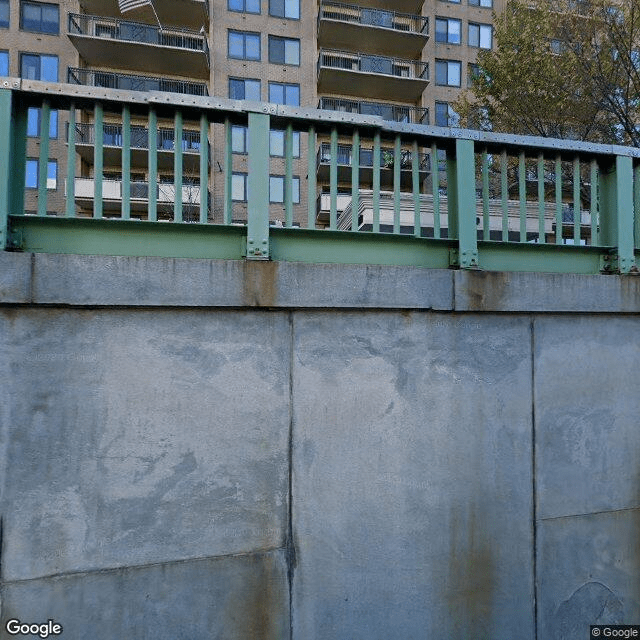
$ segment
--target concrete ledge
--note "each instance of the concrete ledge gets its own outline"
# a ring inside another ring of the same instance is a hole
[[[361,265],[318,265],[284,262],[257,262],[226,260],[219,261],[144,257],[117,257],[52,254],[35,254],[33,302],[39,304],[151,306],[254,307],[286,308],[291,307],[335,308],[346,307],[453,310],[453,272],[412,267],[392,267]]]
[[[77,574],[3,584],[2,638],[11,636],[5,635],[5,623],[11,619],[41,623],[51,619],[63,626],[62,639],[120,640],[124,638],[152,638],[156,640],[175,640],[179,638],[224,638],[228,640],[246,640],[250,638],[289,638],[289,614],[287,572],[284,550],[274,550],[243,556],[224,557]]]
[[[548,274],[521,272],[460,271],[455,271],[455,311],[515,312],[616,312],[640,312],[640,277],[632,276],[561,274]]]
[[[0,302],[12,304],[13,303],[27,303],[31,301],[32,254],[6,252],[0,251]]]

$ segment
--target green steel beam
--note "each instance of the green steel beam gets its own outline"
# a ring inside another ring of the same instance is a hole
[[[209,225],[198,225],[186,223],[160,223],[131,220],[113,220],[105,219],[22,216],[10,216],[12,235],[19,240],[19,248],[27,252],[96,255],[146,256],[221,259],[243,259],[246,239],[246,228],[239,226]]]
[[[450,172],[455,175],[454,185],[449,187],[449,191],[455,191],[456,220],[458,225],[459,252],[460,264],[461,268],[477,268],[478,264],[477,232],[476,219],[475,163],[474,148],[474,142],[470,140],[456,140],[456,148],[455,171]]]
[[[285,130],[284,158],[285,162],[284,193],[284,202],[285,216],[284,227],[291,227],[293,224],[293,129],[290,123]]]
[[[401,266],[416,266],[428,268],[449,268],[449,251],[455,244],[447,241],[422,238],[416,238],[412,235],[398,235],[367,232],[354,232],[300,229],[286,229],[272,228],[271,233],[271,255],[273,260],[312,263],[396,265]]]
[[[268,113],[250,113],[248,120],[248,196],[247,213],[248,217],[247,246],[247,259],[268,259],[270,255],[269,240],[269,135],[270,117]]]
[[[157,151],[158,133],[157,114],[154,108],[150,108],[148,118],[148,163],[149,169],[148,192],[148,217],[149,221],[157,221],[158,175],[158,160]]]
[[[94,108],[94,132],[95,130],[94,142],[94,218],[99,219],[103,218],[103,160],[104,162],[103,153],[104,131],[103,121],[104,113],[102,104],[96,102]]]
[[[0,251],[5,249],[8,244],[8,222],[11,204],[10,204],[15,168],[12,164],[12,129],[10,126],[9,131],[9,135],[0,136]],[[12,102],[13,98],[12,91],[7,89],[0,89],[0,118],[3,123],[12,122]]]
[[[48,178],[49,148],[50,118],[51,113],[50,102],[44,99],[41,109],[40,134],[40,146],[38,166],[38,200],[37,211],[39,216],[47,216],[47,199],[48,192],[47,188]]]
[[[617,206],[616,210],[618,257],[618,267],[621,273],[628,273],[635,267],[634,244],[634,213],[633,190],[633,171],[632,158],[627,156],[616,156],[616,176]]]
[[[200,213],[199,222],[203,224],[207,222],[208,218],[208,198],[209,194],[208,189],[209,165],[209,149],[208,136],[209,124],[206,114],[202,113],[200,120]]]
[[[482,270],[491,271],[510,271],[556,273],[599,274],[601,270],[601,261],[603,256],[607,254],[607,250],[587,246],[522,243],[488,242],[480,241],[479,246],[479,265]]]
[[[74,103],[72,102],[69,109],[68,140],[67,160],[66,205],[65,213],[67,217],[75,217],[76,213],[75,206],[75,187],[76,165],[76,112]]]
[[[174,117],[174,211],[174,221],[179,223],[183,221],[183,193],[182,189],[183,183],[183,152],[182,148],[183,140],[183,117],[181,111],[176,111]]]
[[[316,173],[317,169],[316,162],[316,133],[315,128],[311,126],[308,132],[308,148],[307,152],[308,156],[307,176],[308,186],[308,207],[307,226],[311,229],[315,228],[317,196],[317,180]]]
[[[131,116],[129,107],[124,105],[122,111],[122,170],[121,217],[126,220],[131,218]]]

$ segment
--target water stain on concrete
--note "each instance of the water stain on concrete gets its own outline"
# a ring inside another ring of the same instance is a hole
[[[248,261],[244,263],[242,304],[251,307],[272,307],[277,305],[278,295],[278,263],[269,261]]]

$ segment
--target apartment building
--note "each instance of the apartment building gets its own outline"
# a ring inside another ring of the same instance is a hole
[[[155,0],[145,3],[120,3],[116,0],[0,0],[0,75],[101,87],[227,97],[374,115],[401,122],[456,126],[456,117],[451,106],[474,72],[477,51],[493,46],[492,11],[500,11],[503,0],[360,0],[356,5],[327,0]],[[178,132],[175,123],[132,117],[130,133],[123,132],[122,113],[80,113],[76,115],[75,140],[77,155],[76,203],[78,214],[92,210],[94,172],[102,172],[105,215],[118,215],[123,160],[121,151],[124,134],[130,136],[131,154],[124,167],[132,177],[132,214],[143,217],[148,193],[148,163],[149,128],[157,130],[158,212],[171,216],[175,143],[181,144],[183,152],[183,201],[188,221],[190,206],[195,211],[200,204],[199,159],[201,133],[197,122],[183,122]],[[29,112],[28,135],[38,136],[43,118],[49,121],[51,159],[47,169],[51,212],[63,211],[68,114]],[[306,213],[307,153],[317,154],[318,212],[325,210],[331,142],[320,137],[311,151],[305,133],[294,133],[293,201]],[[209,218],[215,221],[221,214],[225,185],[223,174],[226,134],[219,124],[207,131],[210,145]],[[235,125],[231,132],[233,217],[243,219],[247,193],[247,129]],[[272,130],[270,140],[270,216],[274,222],[282,218],[284,191],[284,131]],[[337,145],[340,193],[351,185],[352,142],[340,139]],[[38,169],[36,137],[27,149],[27,208],[33,208]],[[383,141],[381,187],[390,186],[395,151],[390,141]],[[365,189],[373,162],[371,144],[363,139],[359,154],[360,178]],[[103,129],[101,166],[95,167],[95,130]],[[420,169],[426,178],[429,172],[428,149],[420,149]],[[403,169],[410,167],[411,150],[401,149]]]

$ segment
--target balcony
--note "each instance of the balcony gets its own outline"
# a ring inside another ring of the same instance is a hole
[[[413,124],[429,124],[429,110],[426,108],[420,108],[403,105],[350,100],[346,99],[326,97],[322,97],[319,102],[318,109],[337,111],[354,114],[380,116],[386,121],[399,122]]]
[[[318,61],[318,92],[335,94],[358,95],[381,99],[394,100],[400,95],[408,101],[419,99],[429,82],[429,68],[427,62],[394,58],[383,56],[321,48]]]
[[[119,215],[122,201],[122,180],[103,180],[102,184],[103,204],[105,214]],[[132,215],[141,219],[146,219],[149,195],[149,184],[145,182],[139,182],[131,181],[130,186],[130,202]],[[157,196],[158,213],[160,217],[169,218],[173,210],[176,192],[174,184],[170,183],[155,184]],[[76,203],[81,207],[90,209],[93,205],[95,183],[93,178],[75,178],[74,185]],[[200,204],[200,184],[182,184],[182,202],[185,213],[191,213],[197,210]]]
[[[87,86],[110,88],[132,91],[160,91],[201,96],[208,96],[207,83],[193,82],[179,79],[163,78],[96,70],[68,67],[68,83]]]
[[[103,124],[103,149],[105,166],[121,166],[122,160],[122,126],[117,124]],[[130,132],[131,166],[136,167],[146,167],[148,163],[148,140],[149,132],[146,127],[133,125]],[[175,134],[173,129],[165,128],[159,128],[157,132],[157,165],[159,170],[171,170],[174,165],[173,152],[175,148],[174,138]],[[93,123],[77,123],[75,129],[76,152],[89,164],[93,164],[95,140],[95,128]],[[185,171],[196,171],[199,166],[200,142],[200,131],[183,130],[182,140],[183,164]]]
[[[108,18],[69,13],[68,34],[69,38],[87,64],[99,65],[108,59],[112,67],[141,71],[152,69],[157,73],[181,75],[204,79],[209,78],[209,50],[206,36],[197,32],[169,28],[160,30],[157,26]]]
[[[338,183],[350,183],[352,174],[353,158],[351,145],[338,144],[337,165]],[[381,147],[380,180],[381,187],[393,188],[394,175],[394,149]],[[331,144],[322,142],[317,155],[317,176],[319,181],[327,183],[330,179]],[[359,178],[362,183],[372,184],[373,179],[373,148],[360,147],[360,164]],[[402,150],[400,159],[401,165],[401,188],[412,189],[412,166],[413,153],[408,150]],[[420,180],[424,180],[429,174],[430,160],[429,154],[419,154],[419,174]]]
[[[323,1],[320,7],[318,18],[318,41],[320,46],[328,46],[348,49],[356,42],[370,53],[394,54],[400,52],[404,55],[419,57],[429,37],[427,17],[417,15],[327,1]]]
[[[175,24],[177,17],[180,21],[180,25],[197,31],[203,26],[209,24],[209,0],[154,0],[153,5],[162,25]],[[86,13],[101,16],[110,16],[119,17],[123,15],[118,12],[118,4],[113,0],[80,0],[81,9]],[[157,24],[156,18],[150,6],[143,6],[130,14],[151,24]]]

